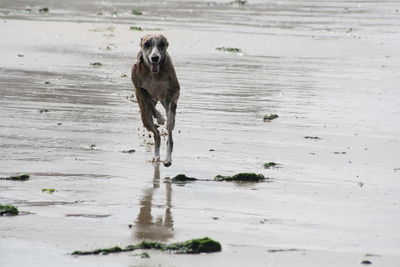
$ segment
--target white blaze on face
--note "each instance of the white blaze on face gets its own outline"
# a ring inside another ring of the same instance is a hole
[[[157,47],[157,45],[156,43],[153,47],[151,52],[150,55],[151,68],[152,72],[158,72],[159,70],[159,63],[161,59],[161,55]],[[155,58],[156,58],[156,60],[152,60]]]
[[[157,45],[154,45],[154,46],[150,54],[150,57],[151,63],[158,63],[160,61],[161,57],[161,55],[157,47]],[[152,58],[154,57],[158,57],[158,61],[157,62],[153,62]]]

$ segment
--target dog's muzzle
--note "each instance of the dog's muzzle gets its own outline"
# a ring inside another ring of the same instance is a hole
[[[160,67],[159,65],[160,61],[160,57],[155,55],[151,57],[151,71],[154,72],[159,72]]]

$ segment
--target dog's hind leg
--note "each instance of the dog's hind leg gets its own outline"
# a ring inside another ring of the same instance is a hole
[[[173,140],[172,134],[175,124],[175,120],[177,104],[176,102],[171,102],[168,106],[166,110],[167,110],[167,126],[168,136],[167,145],[166,158],[164,162],[164,166],[169,167],[172,163]]]

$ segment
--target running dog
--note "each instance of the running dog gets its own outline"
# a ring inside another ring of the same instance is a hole
[[[133,65],[132,72],[132,81],[135,88],[136,98],[140,109],[141,117],[144,127],[153,133],[155,144],[155,153],[153,161],[157,162],[160,161],[160,145],[161,141],[160,134],[157,128],[166,121],[156,108],[156,105],[159,101],[166,110],[167,123],[166,127],[168,134],[166,158],[164,162],[164,166],[169,167],[172,163],[172,157],[173,143],[172,132],[174,128],[177,104],[180,92],[180,86],[170,57],[167,50],[169,44],[167,40],[163,35],[154,34],[150,34],[143,37],[140,43],[141,49],[137,56],[137,62]],[[153,118],[157,119],[157,124],[154,123]]]

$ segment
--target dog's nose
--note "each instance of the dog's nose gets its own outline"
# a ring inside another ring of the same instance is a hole
[[[155,55],[151,57],[151,59],[153,63],[157,63],[159,61],[160,57],[156,55]]]

